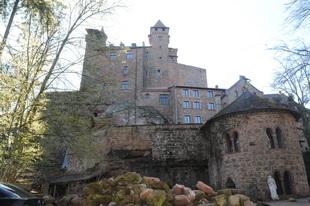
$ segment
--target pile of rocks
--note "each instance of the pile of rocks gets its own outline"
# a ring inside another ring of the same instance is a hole
[[[199,181],[196,186],[199,190],[193,190],[183,185],[176,184],[171,190],[165,182],[160,181],[160,179],[152,177],[143,177],[143,179],[139,173],[131,172],[114,178],[104,179],[99,182],[93,182],[83,189],[82,196],[76,196],[70,199],[68,204],[74,206],[174,206],[236,206],[252,206],[257,205],[250,201],[250,198],[245,196],[243,190],[229,189],[224,189],[216,192],[209,186]]]

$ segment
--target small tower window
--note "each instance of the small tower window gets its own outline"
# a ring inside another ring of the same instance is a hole
[[[145,99],[150,99],[150,95],[149,94],[145,94]]]
[[[162,57],[159,57],[159,62],[162,63]]]
[[[229,153],[233,152],[233,145],[229,134],[227,132],[225,135],[227,149],[228,154]]]
[[[234,96],[237,97],[238,97],[238,92],[236,91],[234,91]]]
[[[163,37],[162,36],[158,36],[158,40],[163,40]]]
[[[157,76],[160,77],[161,75],[161,71],[159,69],[157,72]]]
[[[174,58],[172,56],[170,59],[170,63],[173,63],[174,62]]]
[[[235,152],[240,152],[240,148],[239,137],[237,132],[234,132],[233,134],[233,138],[234,148]]]
[[[146,52],[145,55],[146,58],[150,57],[149,56],[149,52]]]
[[[276,128],[276,136],[277,144],[277,148],[283,148],[282,135],[281,129],[280,128]]]
[[[272,131],[269,127],[268,129],[267,127],[266,132],[269,142],[269,148],[275,148],[274,144],[274,140],[272,135]]]

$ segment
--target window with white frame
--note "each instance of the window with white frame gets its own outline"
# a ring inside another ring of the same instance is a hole
[[[126,56],[127,59],[132,59],[133,57],[133,51],[127,51]]]
[[[208,97],[210,98],[214,97],[213,94],[213,92],[212,91],[208,91]]]
[[[123,74],[128,74],[128,66],[124,66],[123,70]]]
[[[195,116],[195,123],[201,123],[201,116]]]
[[[168,95],[166,94],[160,94],[160,98],[159,99],[160,105],[168,105]]]
[[[195,109],[200,109],[200,102],[194,102],[194,105],[193,105]]]
[[[215,110],[215,106],[214,103],[208,103],[208,109],[211,110]]]
[[[187,89],[183,89],[183,96],[189,96],[189,90]]]
[[[191,123],[191,120],[190,115],[185,115],[184,118],[184,123]]]
[[[195,97],[199,97],[199,91],[197,90],[193,90],[193,96]]]
[[[184,101],[183,104],[183,108],[190,108],[190,104],[189,101]]]
[[[127,90],[128,88],[128,81],[123,81],[122,84],[122,89]]]
[[[111,54],[110,52],[110,60],[116,60],[116,52],[112,52]]]

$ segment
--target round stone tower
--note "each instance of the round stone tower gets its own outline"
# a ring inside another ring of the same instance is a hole
[[[232,188],[245,189],[250,197],[255,200],[265,199],[270,199],[271,197],[267,182],[268,175],[274,177],[277,187],[277,192],[280,198],[286,198],[292,196],[309,196],[309,188],[304,164],[297,134],[296,121],[300,118],[298,113],[281,105],[272,103],[267,100],[248,92],[246,92],[235,101],[216,115],[205,124],[203,128],[205,132],[209,147],[209,170],[210,184],[217,188]]]

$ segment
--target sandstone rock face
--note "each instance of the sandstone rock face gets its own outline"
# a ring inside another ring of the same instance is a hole
[[[109,106],[103,111],[98,113],[96,119],[108,121],[111,125],[115,126],[134,125],[144,125],[163,124],[167,124],[168,122],[157,110],[150,106],[135,106],[134,104],[126,103],[122,103],[124,104],[114,105]],[[98,124],[96,127],[100,127]],[[136,119],[135,117],[136,114]],[[100,122],[99,120],[98,123]]]

